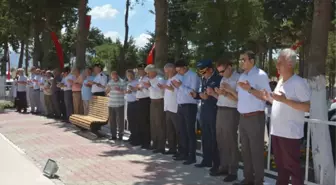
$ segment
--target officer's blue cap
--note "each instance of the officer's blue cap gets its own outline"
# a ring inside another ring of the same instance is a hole
[[[199,61],[196,66],[199,70],[200,69],[211,68],[212,66],[212,60],[208,59],[204,59],[204,60]]]

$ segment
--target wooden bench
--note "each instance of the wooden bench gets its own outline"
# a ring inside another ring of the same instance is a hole
[[[88,115],[81,115],[75,114],[71,115],[69,119],[71,123],[83,129],[92,131],[92,132],[98,136],[101,136],[98,131],[100,130],[101,126],[106,125],[108,121],[108,97],[98,96],[93,96],[89,104],[89,108]]]

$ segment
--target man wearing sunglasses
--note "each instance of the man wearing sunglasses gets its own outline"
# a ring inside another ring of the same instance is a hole
[[[212,60],[201,60],[197,65],[198,72],[202,77],[201,88],[201,92],[192,92],[191,95],[196,99],[201,99],[201,107],[200,116],[202,135],[202,145],[203,159],[201,163],[194,166],[199,167],[212,167],[210,171],[212,173],[218,170],[219,164],[219,158],[216,139],[216,117],[217,109],[216,102],[217,104],[217,99],[209,95],[209,91],[213,91],[214,88],[218,88],[220,84],[221,78],[214,69],[212,65]]]
[[[218,108],[217,112],[216,125],[216,136],[220,159],[220,168],[216,171],[209,174],[215,176],[226,175],[224,182],[231,182],[237,179],[238,165],[238,145],[237,141],[238,137],[237,130],[238,130],[239,114],[237,110],[237,99],[231,92],[236,93],[236,85],[238,80],[240,76],[234,69],[231,62],[224,58],[220,58],[222,59],[217,60],[217,69],[219,74],[222,78],[220,88],[216,88],[210,92],[210,95],[218,99],[217,104]]]

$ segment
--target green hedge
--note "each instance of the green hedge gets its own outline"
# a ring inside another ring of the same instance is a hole
[[[11,101],[1,100],[0,101],[0,109],[8,109],[13,108],[13,103]]]

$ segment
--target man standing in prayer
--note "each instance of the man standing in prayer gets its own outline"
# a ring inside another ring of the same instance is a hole
[[[169,150],[165,154],[170,154],[177,155],[177,152],[180,152],[179,135],[180,134],[179,127],[178,123],[179,119],[177,112],[178,107],[177,100],[177,92],[173,86],[171,81],[180,79],[181,77],[176,71],[175,66],[173,63],[169,63],[164,66],[164,71],[168,79],[165,85],[158,84],[160,88],[164,89],[164,108],[166,120],[167,135],[168,145]]]
[[[138,141],[139,137],[139,129],[136,116],[137,112],[136,90],[135,87],[137,86],[138,82],[139,81],[135,79],[135,74],[133,70],[129,69],[126,72],[126,76],[128,80],[127,87],[125,93],[125,99],[127,103],[127,120],[129,128],[129,129],[131,133],[129,140],[131,143]]]
[[[32,109],[33,113],[38,114],[42,111],[41,108],[40,96],[40,92],[39,79],[41,78],[40,75],[40,70],[38,67],[35,71],[35,75],[33,79],[33,95],[34,101],[33,101],[35,105],[36,109],[34,111],[34,108]]]
[[[107,83],[108,79],[106,75],[104,74],[102,70],[103,70],[101,65],[100,64],[96,64],[94,67],[94,72],[96,76],[95,77],[93,81],[89,81],[89,85],[90,83],[92,86],[92,92],[93,96],[105,96],[105,87]]]
[[[212,172],[218,170],[220,164],[217,145],[216,136],[216,121],[217,105],[216,107],[217,100],[214,96],[209,96],[209,92],[213,92],[214,89],[219,87],[221,78],[216,72],[213,67],[211,60],[203,60],[197,63],[198,73],[202,76],[201,83],[201,92],[194,91],[190,94],[196,99],[201,99],[201,103],[200,118],[202,134],[202,143],[203,159],[201,163],[194,165],[199,168],[206,167],[212,167],[210,171]]]
[[[265,123],[265,112],[266,104],[264,96],[264,91],[271,92],[268,75],[262,70],[256,67],[255,54],[251,51],[246,51],[240,55],[240,63],[244,73],[239,77],[237,92],[238,90],[238,100],[237,109],[240,114],[239,125],[239,131],[241,139],[242,152],[242,156],[244,164],[244,175],[245,179],[237,185],[263,185],[264,175],[264,145]]]
[[[52,95],[51,87],[53,79],[52,76],[52,72],[48,70],[47,72],[46,70],[46,78],[44,84],[44,97],[46,109],[47,117],[52,117],[55,111],[54,110],[52,99],[53,93]]]
[[[93,76],[92,75],[92,68],[88,67],[85,70],[84,75],[84,79],[83,84],[81,89],[83,105],[83,111],[84,115],[88,115],[89,109],[89,101],[90,101],[92,97],[91,84],[89,84],[89,81],[93,81],[95,77]]]
[[[198,101],[194,99],[190,94],[199,90],[200,84],[200,80],[197,74],[189,69],[187,63],[183,60],[179,60],[175,62],[176,70],[182,77],[181,79],[176,79],[172,80],[172,84],[177,91],[177,96],[178,110],[180,130],[181,147],[182,153],[173,159],[179,161],[184,161],[183,164],[188,165],[192,164],[196,162],[196,135],[195,128],[197,109],[197,105]]]
[[[51,91],[53,96],[52,97],[52,102],[55,118],[61,118],[61,113],[64,112],[65,112],[64,103],[64,99],[62,95],[60,94],[63,93],[60,88],[57,86],[62,80],[61,74],[59,69],[54,69],[53,74],[54,78],[53,76],[51,87]],[[63,117],[65,115],[64,113]]]
[[[145,71],[148,75],[149,81],[143,83],[145,88],[149,89],[149,95],[151,100],[150,109],[150,127],[151,139],[153,142],[153,153],[165,153],[166,135],[166,129],[164,109],[164,103],[163,99],[164,95],[164,90],[159,87],[160,86],[164,85],[166,83],[163,77],[158,75],[158,70],[153,64],[149,64],[151,65],[146,66]]]
[[[29,91],[28,93],[29,103],[31,108],[30,113],[31,113],[35,112],[36,104],[36,103],[34,100],[33,92],[34,94],[33,84],[33,80],[35,76],[35,73],[36,67],[32,66],[34,67],[31,67],[30,71],[30,75],[29,79],[27,83],[28,91]]]
[[[220,167],[217,171],[213,171],[210,175],[214,176],[225,175],[224,182],[231,182],[237,179],[239,156],[238,147],[238,133],[237,135],[239,119],[239,114],[237,110],[237,98],[233,94],[237,95],[236,89],[236,85],[240,76],[233,68],[232,63],[226,59],[223,58],[217,61],[217,69],[219,73],[222,77],[220,88],[216,88],[210,92],[210,95],[215,97],[218,99],[217,104],[216,134],[218,148],[219,152],[220,160]]]
[[[300,163],[300,141],[304,134],[304,113],[310,111],[310,105],[311,91],[305,80],[294,73],[294,71],[297,59],[297,54],[291,49],[283,49],[280,53],[276,66],[279,73],[282,77],[276,87],[273,93],[269,94],[266,90],[266,97],[272,105],[271,122],[271,133],[273,150],[278,173],[277,180],[277,185],[285,185],[289,184],[290,176],[292,185],[304,185],[304,178]]]
[[[126,89],[126,85],[125,81],[121,79],[118,75],[116,71],[112,71],[111,74],[111,79],[107,85],[106,88],[106,93],[109,97],[108,108],[109,106],[109,120],[111,132],[111,136],[110,140],[122,140],[124,132],[124,102],[125,104],[124,97],[124,92]],[[117,126],[118,128],[118,139],[117,136]]]
[[[22,109],[25,114],[27,111],[27,93],[26,95],[27,87],[27,78],[24,74],[24,69],[20,68],[16,71],[18,72],[17,87],[17,98],[18,100],[17,109],[19,113],[20,111],[21,113]]]
[[[147,149],[151,149],[151,144],[150,146],[151,141],[150,124],[150,105],[149,90],[143,84],[149,81],[149,79],[144,69],[147,66],[144,64],[139,64],[137,69],[139,77],[138,84],[136,88],[132,88],[132,90],[137,90],[136,94],[137,102],[137,112],[138,128],[140,128],[139,135],[139,140],[137,141],[132,142],[131,144],[135,146],[138,145],[142,145],[142,148]]]

